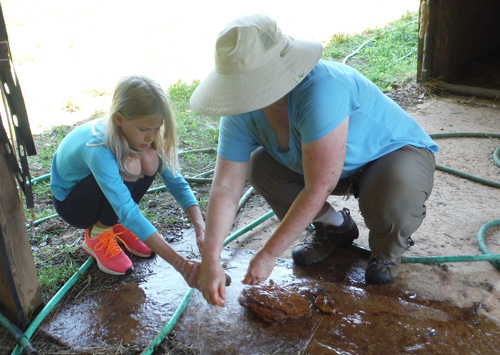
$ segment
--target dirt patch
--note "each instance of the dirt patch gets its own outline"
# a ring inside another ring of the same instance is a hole
[[[436,171],[434,190],[427,203],[428,214],[421,227],[414,235],[414,240],[418,243],[404,255],[430,256],[435,255],[471,255],[480,254],[477,237],[480,229],[486,223],[500,218],[500,189],[487,186],[444,172]],[[489,263],[480,261],[439,264],[405,264],[399,283],[436,299],[448,299],[460,307],[469,307],[476,302],[484,305],[484,313],[499,323],[500,307],[499,287],[500,275],[499,270]],[[448,96],[427,101],[409,110],[413,117],[430,133],[468,133],[477,132],[498,134],[500,123],[500,108],[496,103],[468,97]],[[500,168],[494,164],[493,154],[500,144],[499,139],[459,137],[461,138],[436,139],[441,149],[436,156],[437,164],[443,165],[496,182],[500,182]],[[500,253],[500,230],[493,228],[485,233],[485,241],[492,253]]]

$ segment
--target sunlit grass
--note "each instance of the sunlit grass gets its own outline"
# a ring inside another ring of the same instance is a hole
[[[394,22],[382,29],[368,30],[360,34],[352,36],[341,34],[335,34],[325,48],[323,58],[331,61],[343,62],[357,69],[377,85],[381,90],[391,90],[395,84],[399,85],[415,78],[417,67],[418,29],[418,13],[408,13],[398,21]]]

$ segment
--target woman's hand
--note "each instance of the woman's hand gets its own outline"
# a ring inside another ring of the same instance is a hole
[[[226,294],[225,295],[226,276],[218,258],[210,261],[203,260],[199,279],[200,289],[206,301],[210,304],[220,306],[224,306]]]
[[[264,281],[269,277],[278,259],[278,258],[265,251],[264,249],[260,249],[252,258],[249,264],[247,272],[242,282],[245,284],[254,285]]]

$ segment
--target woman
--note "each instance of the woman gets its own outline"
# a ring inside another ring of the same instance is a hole
[[[223,305],[225,296],[224,275],[218,259],[223,241],[232,227],[237,205],[247,178],[259,193],[265,198],[280,220],[279,226],[267,242],[252,258],[243,282],[252,285],[264,280],[269,276],[279,257],[301,234],[312,221],[317,228],[316,233],[292,252],[294,263],[307,266],[318,263],[330,256],[335,248],[348,245],[358,236],[358,230],[347,209],[336,211],[326,200],[331,195],[354,195],[359,201],[359,207],[369,231],[369,243],[372,253],[366,272],[366,282],[379,284],[392,282],[397,274],[397,265],[403,252],[413,243],[410,236],[420,225],[426,212],[424,203],[432,191],[435,163],[434,154],[439,148],[416,122],[366,78],[354,69],[339,63],[320,61],[322,47],[320,43],[295,39],[282,35],[275,21],[264,15],[253,15],[240,18],[227,25],[218,37],[215,54],[216,66],[193,94],[190,105],[201,113],[214,116],[221,115],[218,155],[206,218],[206,231],[202,254],[200,285],[204,296],[210,304]]]

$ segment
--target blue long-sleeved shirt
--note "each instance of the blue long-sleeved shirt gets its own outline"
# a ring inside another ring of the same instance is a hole
[[[51,189],[55,198],[60,201],[64,201],[76,185],[83,179],[92,174],[123,225],[137,235],[140,240],[144,241],[157,230],[141,212],[138,206],[133,199],[119,172],[118,164],[115,156],[105,145],[95,145],[103,142],[104,126],[102,122],[98,123],[93,131],[94,122],[90,122],[76,128],[65,137],[58,148],[53,158],[51,176]],[[198,203],[188,183],[177,171],[175,175],[167,167],[160,175],[167,189],[184,211],[189,207]]]

